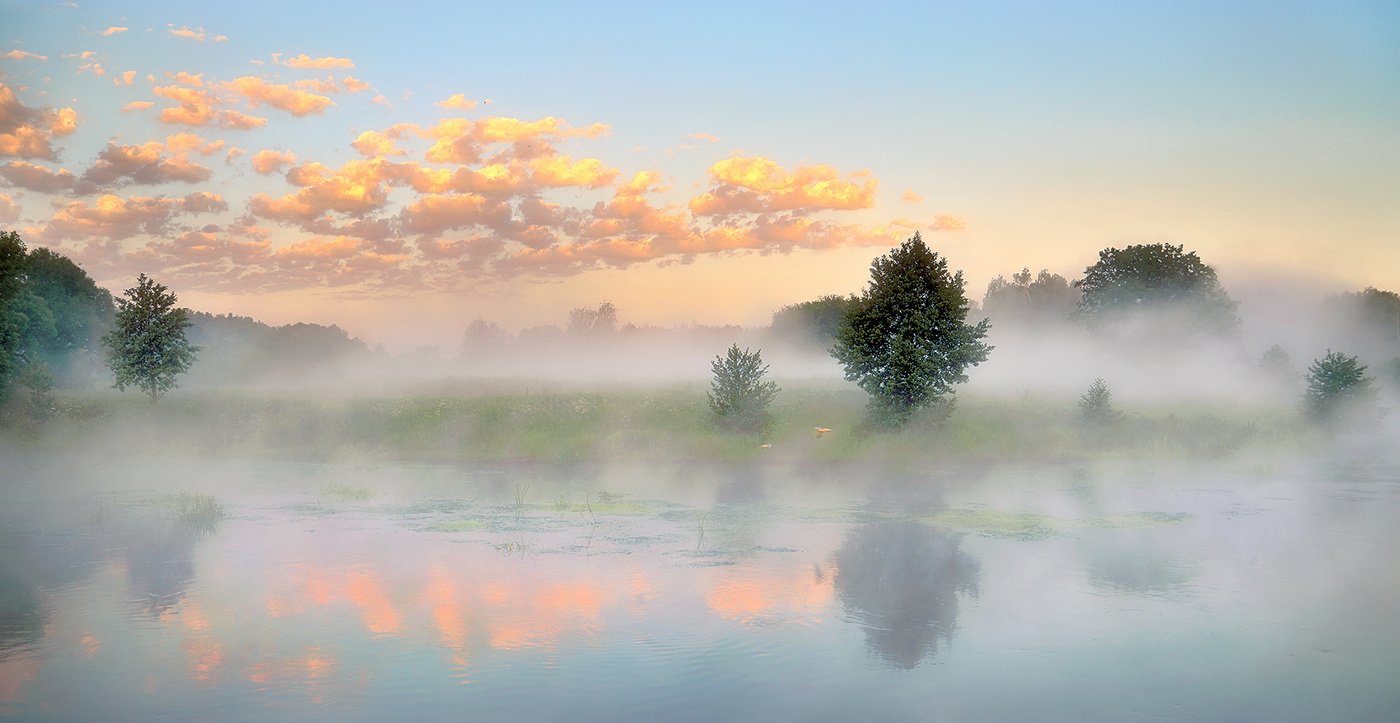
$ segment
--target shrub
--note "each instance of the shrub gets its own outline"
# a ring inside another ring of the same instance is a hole
[[[1367,367],[1359,363],[1358,358],[1329,350],[1324,357],[1313,362],[1307,377],[1308,386],[1304,396],[1304,414],[1310,420],[1317,423],[1332,423],[1349,417],[1359,421],[1375,421],[1380,415],[1376,391],[1371,385],[1372,380],[1363,375]]]
[[[772,416],[767,410],[779,389],[776,383],[761,381],[769,368],[762,363],[760,351],[741,350],[733,343],[724,357],[717,356],[712,364],[713,378],[708,401],[717,426],[727,430],[754,433],[766,432],[772,424]]]

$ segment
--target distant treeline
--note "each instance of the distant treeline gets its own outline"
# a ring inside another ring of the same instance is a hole
[[[660,344],[687,354],[709,343],[715,349],[700,356],[700,365],[732,343],[779,344],[818,351],[829,349],[855,296],[829,295],[779,308],[766,328],[746,329],[735,326],[644,327],[619,320],[619,310],[610,302],[572,309],[563,325],[539,325],[514,334],[481,317],[467,324],[457,350],[424,347],[394,357],[335,326],[301,323],[273,326],[247,317],[190,312],[189,341],[204,348],[182,384],[204,386],[331,381],[350,370],[392,373],[416,366],[472,374],[528,374],[545,368],[517,365],[519,360],[604,364],[627,355],[610,351]],[[1215,281],[1214,270],[1180,247],[1160,244],[1105,250],[1082,278],[1072,281],[1045,269],[1034,275],[1029,268],[993,279],[968,317],[989,317],[995,330],[1053,330],[1060,325],[1086,327],[1101,334],[1148,333],[1178,341],[1192,335],[1221,338],[1237,337],[1241,324],[1234,301]],[[61,254],[42,248],[28,250],[17,232],[0,232],[0,399],[17,388],[90,388],[110,384],[102,338],[113,327],[113,293],[97,285],[80,266]],[[1400,375],[1400,294],[1373,288],[1328,298],[1323,305],[1331,335],[1387,375]],[[1122,321],[1147,309],[1171,309],[1173,326],[1125,326]],[[1274,347],[1263,361],[1278,365],[1283,349]]]

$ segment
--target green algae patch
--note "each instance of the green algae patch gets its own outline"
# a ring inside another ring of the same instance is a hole
[[[1184,513],[1148,512],[1132,512],[1078,520],[1060,518],[1036,513],[957,509],[943,511],[919,519],[926,524],[971,532],[988,536],[1030,541],[1043,540],[1076,529],[1140,529],[1181,524],[1194,520],[1196,516]]]
[[[1061,532],[1069,526],[1067,521],[1052,517],[1033,513],[959,509],[942,511],[920,519],[927,524],[978,533],[989,536],[1031,541],[1047,539]]]
[[[483,520],[454,520],[435,523],[425,528],[431,531],[454,533],[485,530],[490,530],[493,526],[490,522]]]
[[[374,492],[367,487],[341,484],[328,484],[320,489],[319,498],[324,501],[359,502],[367,501],[374,496]]]

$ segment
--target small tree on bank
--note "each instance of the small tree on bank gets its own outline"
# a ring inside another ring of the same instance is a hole
[[[768,408],[780,388],[774,383],[761,381],[769,368],[762,363],[760,351],[741,350],[733,343],[724,357],[717,356],[712,364],[713,379],[708,401],[716,424],[724,429],[749,433],[762,433],[771,426],[772,418]]]
[[[990,325],[986,318],[975,326],[964,323],[969,309],[961,271],[949,273],[946,260],[928,248],[919,233],[871,264],[871,284],[860,297],[852,299],[831,353],[844,366],[846,379],[855,382],[870,395],[871,419],[887,427],[903,426],[921,409],[946,403],[954,384],[967,381],[965,369],[986,360],[991,347],[982,342]]]
[[[190,326],[186,309],[174,307],[178,298],[165,287],[141,274],[135,287],[125,290],[124,297],[116,299],[117,307],[115,328],[101,339],[108,351],[107,362],[115,376],[114,387],[122,391],[130,384],[148,393],[153,404],[168,390],[177,386],[176,377],[189,369],[201,348],[190,344],[186,337],[186,329]]]
[[[1106,427],[1122,421],[1123,413],[1112,406],[1112,394],[1103,378],[1096,378],[1084,395],[1081,396],[1078,404],[1082,421],[1087,425],[1095,427]]]
[[[1377,392],[1371,385],[1372,380],[1363,375],[1367,367],[1359,363],[1359,357],[1347,355],[1329,350],[1323,358],[1315,360],[1309,369],[1307,377],[1308,386],[1304,396],[1304,414],[1309,420],[1319,423],[1337,422],[1349,416],[1358,421],[1375,421],[1380,415]]]

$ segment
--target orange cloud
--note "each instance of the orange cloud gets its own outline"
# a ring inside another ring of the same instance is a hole
[[[347,163],[332,174],[324,165],[314,163],[293,167],[288,172],[288,182],[305,187],[295,193],[274,200],[266,194],[256,194],[250,202],[250,209],[255,215],[305,224],[310,223],[330,210],[359,217],[382,207],[387,200],[388,192],[385,182],[398,180],[401,175],[396,165],[378,158],[366,161],[356,160]]]
[[[920,202],[924,200],[922,196],[920,196],[911,189],[905,192],[901,197],[902,202],[911,203]]]
[[[73,109],[30,108],[20,103],[8,85],[0,83],[0,158],[13,157],[24,159],[39,159],[54,160],[57,156],[51,145],[53,139],[69,135],[75,131],[81,119]]]
[[[702,215],[713,215],[737,212],[760,213],[791,210],[807,212],[826,209],[847,210],[870,208],[874,206],[874,193],[879,181],[867,178],[860,184],[840,180],[837,169],[827,165],[801,166],[790,174],[768,158],[736,156],[716,163],[709,170],[712,179],[719,184],[715,189],[690,200],[689,207],[693,212]]]
[[[331,57],[311,58],[305,54],[301,54],[283,61],[276,61],[285,66],[304,69],[317,69],[340,68],[355,69],[354,63],[348,59]]]
[[[129,86],[133,85],[135,76],[137,75],[136,71],[124,71],[121,76],[113,79],[113,84],[120,86]]]
[[[501,143],[524,144],[534,143],[540,147],[532,150],[535,155],[547,155],[551,152],[547,140],[571,137],[596,138],[610,133],[609,127],[600,123],[581,128],[574,128],[561,120],[550,117],[531,122],[524,122],[514,118],[490,117],[474,121],[461,118],[444,119],[435,127],[418,129],[418,135],[436,141],[425,155],[426,160],[437,163],[478,163],[486,146]]]
[[[63,235],[75,236],[98,236],[119,240],[141,233],[162,235],[175,209],[176,200],[160,197],[139,197],[123,198],[110,194],[99,197],[92,206],[82,201],[70,202],[57,212],[50,222],[51,229]]]
[[[366,131],[350,144],[361,154],[367,156],[405,156],[407,152],[396,147],[394,141],[416,130],[417,126],[413,124],[404,123],[394,125],[382,132],[376,131]]]
[[[5,222],[9,223],[18,220],[20,213],[18,204],[14,202],[9,194],[0,194],[0,222]]]
[[[104,36],[109,36],[123,32],[127,32],[130,28],[124,27],[114,26],[109,28],[101,33]]]
[[[33,59],[41,61],[46,61],[48,56],[39,55],[16,49],[2,55],[0,57],[18,60]]]
[[[453,229],[482,225],[486,226],[503,225],[511,219],[511,209],[500,201],[488,201],[484,196],[477,194],[455,194],[447,195],[431,194],[405,207],[400,215],[400,222],[404,231],[409,233],[434,235]]]
[[[361,240],[341,236],[329,239],[311,238],[276,250],[276,255],[280,258],[294,260],[327,259],[344,259],[353,256],[360,250]]]
[[[176,82],[182,82],[195,87],[188,87],[184,85],[156,86],[152,90],[155,95],[176,101],[180,105],[162,110],[159,119],[162,123],[196,126],[217,125],[224,128],[237,129],[247,129],[265,125],[266,119],[243,114],[238,111],[214,108],[223,102],[209,90],[200,88],[196,83],[202,84],[201,76],[187,76],[181,73]]]
[[[172,181],[195,182],[207,181],[212,175],[211,169],[189,161],[187,153],[177,153],[167,156],[168,147],[162,143],[153,141],[139,146],[129,145],[118,145],[112,142],[99,154],[97,162],[85,172],[79,180],[82,185],[94,188],[112,185],[123,181],[139,185],[155,185]],[[181,136],[173,136],[174,141],[181,144],[185,142]],[[195,136],[196,141],[204,141]]]
[[[477,101],[467,99],[464,94],[454,94],[445,100],[435,103],[437,106],[448,109],[453,109],[470,110],[476,107]]]
[[[121,110],[124,112],[130,112],[138,110],[145,110],[154,106],[154,102],[150,101],[134,101],[122,106]]]
[[[253,76],[246,76],[231,81],[227,84],[233,91],[255,103],[264,104],[286,111],[297,117],[302,117],[314,113],[319,114],[329,105],[333,105],[332,101],[327,97],[299,90],[284,84],[268,84],[261,78]]]
[[[530,163],[533,180],[544,187],[580,186],[590,188],[597,188],[611,184],[618,174],[618,169],[608,168],[598,159],[582,159],[575,163],[569,156],[555,156],[536,159]]]
[[[263,175],[267,175],[279,170],[284,165],[289,166],[295,163],[297,154],[290,152],[282,152],[270,150],[263,150],[253,155],[251,159],[255,172]]]
[[[703,140],[711,142],[718,142],[720,139],[716,136],[703,133],[688,134],[686,137],[699,140]]]
[[[75,175],[64,169],[60,169],[56,172],[40,166],[21,161],[13,161],[0,168],[0,176],[9,185],[48,194],[55,194],[69,189],[76,181]]]
[[[196,29],[192,29],[185,27],[175,29],[173,25],[169,25],[170,29],[169,31],[170,35],[194,40],[198,42],[203,42],[207,39],[211,39],[217,42],[222,41],[227,41],[227,37],[222,35],[218,35],[210,37],[202,27]]]
[[[346,91],[350,93],[355,93],[368,90],[370,86],[368,83],[350,76],[346,76],[341,80],[341,84]]]

